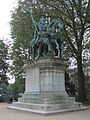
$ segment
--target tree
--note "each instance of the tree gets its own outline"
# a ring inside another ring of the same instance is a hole
[[[22,66],[24,65],[25,60],[27,60],[29,55],[29,40],[31,35],[30,33],[30,29],[28,24],[30,24],[30,21],[28,15],[22,12],[22,10],[19,6],[13,13],[12,11],[12,16],[10,26],[11,24],[11,34],[13,41],[13,45],[11,55],[11,59],[13,60],[13,64],[12,68],[13,74],[14,74],[16,79],[22,80],[23,78],[22,72],[23,72]],[[27,18],[28,16],[28,20]]]
[[[30,42],[33,37],[34,33],[34,28],[32,24],[32,22],[30,16],[29,10],[27,10],[27,5],[29,4],[26,4],[27,2],[24,4],[20,1],[18,3],[18,7],[13,11],[12,12],[11,23],[10,21],[11,29],[11,36],[13,40],[13,45],[11,54],[11,58],[13,62],[12,68],[12,72],[15,76],[16,80],[22,80],[23,78],[23,65],[30,60]],[[36,12],[38,11],[33,10]]]
[[[68,58],[72,57],[73,59],[74,57],[77,63],[78,76],[79,92],[79,101],[85,102],[86,98],[85,83],[84,79],[83,66],[83,56],[88,47],[87,48],[88,44],[90,45],[89,39],[90,37],[89,33],[90,27],[90,0],[50,0],[26,0],[23,2],[20,0],[18,6],[18,8],[14,11],[11,22],[12,37],[13,37],[15,41],[14,44],[14,48],[16,43],[16,46],[18,48],[13,50],[17,51],[17,49],[20,53],[20,50],[23,50],[25,54],[25,52],[26,48],[29,50],[29,46],[28,46],[28,49],[25,45],[29,45],[29,44],[30,38],[32,38],[31,34],[30,33],[34,34],[32,33],[34,32],[30,30],[31,26],[31,20],[29,15],[26,9],[29,5],[29,3],[32,5],[33,13],[35,17],[36,20],[38,20],[38,17],[43,14],[46,15],[52,19],[52,18],[56,18],[58,17],[62,20],[64,29],[63,36],[65,36],[64,40],[65,42],[65,49],[67,52],[67,56],[69,56]],[[23,51],[21,54],[22,57],[23,53]],[[22,46],[25,46],[25,49],[24,47]],[[22,60],[21,57],[20,59]],[[28,33],[30,34],[27,34]],[[24,60],[24,57],[23,58]]]
[[[8,79],[6,74],[8,70],[8,62],[7,64],[8,56],[8,49],[6,44],[5,46],[5,44],[1,39],[0,42],[0,84],[3,83],[8,84]]]

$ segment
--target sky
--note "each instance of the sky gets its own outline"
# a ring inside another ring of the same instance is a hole
[[[0,0],[0,39],[4,39],[2,38],[6,39],[10,38],[10,23],[9,25],[11,17],[11,12],[14,8],[15,7],[18,0]]]
[[[0,0],[0,39],[4,40],[2,39],[4,39],[5,44],[6,43],[10,41],[11,41],[10,32],[10,23],[9,25],[11,18],[11,11],[13,11],[15,6],[17,5],[18,0]],[[10,79],[9,83],[14,83],[15,81],[15,80],[14,76],[11,76],[9,72],[8,75],[8,76]],[[7,42],[6,40],[7,38]]]

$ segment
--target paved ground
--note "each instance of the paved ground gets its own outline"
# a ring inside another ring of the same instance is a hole
[[[62,113],[55,115],[49,116],[45,116],[38,114],[34,114],[29,112],[19,111],[15,110],[7,109],[8,104],[4,103],[0,103],[0,120],[90,120],[90,105],[88,110],[78,111],[74,112]]]

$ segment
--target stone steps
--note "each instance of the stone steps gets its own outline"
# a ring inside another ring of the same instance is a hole
[[[41,104],[27,103],[23,103],[19,102],[21,103],[17,102],[13,102],[12,106],[18,108],[16,109],[21,108],[30,109],[34,110],[47,111],[60,110],[68,109],[77,108],[81,108],[82,106],[82,104],[80,103],[75,103],[77,102],[72,103],[68,103],[54,104]]]

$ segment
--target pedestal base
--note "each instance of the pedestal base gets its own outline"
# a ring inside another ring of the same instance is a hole
[[[79,110],[83,109],[82,104],[80,103],[76,103],[74,98],[68,96],[65,90],[65,73],[66,65],[63,60],[57,59],[52,60],[50,59],[42,59],[29,65],[27,65],[25,66],[26,74],[26,81],[25,85],[26,85],[25,89],[25,93],[24,93],[23,97],[18,99],[18,102],[14,102],[8,107],[11,108],[21,110],[23,110],[37,113],[48,114],[53,113],[64,112],[68,111]]]

